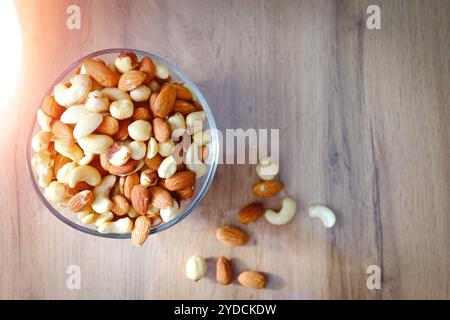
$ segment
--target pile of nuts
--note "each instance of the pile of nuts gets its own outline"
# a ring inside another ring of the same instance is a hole
[[[267,221],[274,225],[284,225],[292,221],[295,216],[297,209],[296,201],[289,197],[284,197],[282,201],[282,208],[277,212],[270,209],[264,210],[263,204],[259,202],[250,203],[237,212],[237,217],[240,223],[246,225],[257,221],[264,211],[264,216]],[[253,186],[252,190],[255,195],[263,198],[272,197],[281,191],[284,187],[282,182],[274,180],[279,171],[279,163],[270,158],[262,158],[255,169],[261,180]],[[236,226],[228,225],[224,225],[219,227],[216,231],[216,237],[223,244],[229,246],[241,246],[247,244],[248,238],[245,232]],[[266,276],[262,272],[246,270],[240,273],[237,278],[238,282],[245,287],[256,289],[262,289],[266,286],[267,280]],[[198,256],[193,256],[187,261],[186,268],[186,274],[188,278],[197,281],[207,274],[207,266],[205,258]],[[229,259],[223,256],[217,258],[216,271],[216,281],[226,286],[231,283],[233,278],[232,265]],[[334,213],[328,207],[317,205],[308,207],[309,216],[313,218],[319,218],[322,222],[325,228],[329,228],[333,227],[336,221]]]
[[[206,116],[201,105],[190,90],[183,83],[173,83],[167,67],[145,56],[140,61],[134,52],[121,52],[112,64],[99,59],[86,59],[68,83],[59,83],[54,88],[53,95],[45,97],[37,113],[37,120],[41,129],[32,139],[32,147],[35,153],[32,159],[32,166],[47,199],[59,207],[67,208],[78,215],[79,221],[84,224],[95,224],[99,233],[132,233],[132,242],[140,247],[147,238],[151,228],[175,218],[181,213],[181,201],[193,197],[196,180],[207,172],[206,161],[211,134],[209,130],[203,130],[203,122]]]

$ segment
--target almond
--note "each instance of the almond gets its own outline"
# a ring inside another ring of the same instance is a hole
[[[65,157],[58,153],[57,153],[54,160],[53,167],[54,176],[56,177],[58,172],[63,166],[71,161],[69,158]]]
[[[146,156],[144,159],[145,163],[149,169],[156,170],[157,170],[164,159],[158,152],[153,158],[149,159]]]
[[[170,177],[165,180],[165,184],[166,188],[170,191],[175,191],[187,188],[191,188],[193,187],[195,183],[196,175],[194,172],[187,170],[188,171],[184,171],[176,173]]]
[[[149,84],[154,78],[156,74],[156,68],[151,58],[150,58],[146,56],[141,60],[141,64],[139,70],[140,71],[146,74],[146,79],[145,77],[144,83]]]
[[[146,188],[140,185],[135,185],[131,191],[131,201],[134,208],[140,215],[144,215],[147,213],[149,206],[149,196]]]
[[[128,126],[134,121],[131,119],[126,119],[124,120],[120,120],[119,123],[119,129],[117,133],[115,134],[114,138],[119,141],[123,141],[127,139],[129,135],[128,132]]]
[[[174,105],[172,111],[174,113],[178,112],[184,115],[185,116],[189,114],[190,113],[197,111],[197,109],[189,102],[181,100],[176,100],[174,103]]]
[[[159,142],[163,142],[167,141],[170,137],[171,135],[171,131],[169,123],[164,119],[158,118],[154,118],[152,124],[153,132],[155,139]]]
[[[138,185],[140,181],[139,182],[140,179],[138,173],[134,173],[129,175],[124,178],[123,189],[123,195],[129,200],[131,200],[131,192],[135,185]]]
[[[118,133],[119,129],[119,121],[113,117],[108,115],[107,115],[103,117],[103,120],[99,127],[96,129],[96,133],[101,134],[110,135],[108,136],[113,136]]]
[[[155,116],[157,116],[161,118],[164,118],[171,112],[175,102],[176,98],[176,92],[175,88],[171,85],[170,84],[163,87],[160,92],[157,96],[152,110]]]
[[[133,115],[133,120],[141,120],[150,121],[151,119],[151,113],[149,109],[150,108],[142,107],[138,107],[140,108],[135,108]]]
[[[197,111],[202,111],[204,110],[202,105],[197,101],[193,101],[192,103],[196,110]]]
[[[130,70],[121,75],[121,76],[118,83],[118,88],[123,91],[125,92],[130,91],[142,85],[146,77],[146,74],[140,71],[134,70]]]
[[[242,208],[238,213],[238,218],[241,224],[248,224],[254,222],[262,215],[263,211],[263,205],[260,203],[252,203]]]
[[[117,215],[122,216],[128,213],[129,209],[129,204],[127,200],[124,196],[120,195],[114,195],[111,199],[113,205],[110,211]]]
[[[227,285],[231,283],[232,279],[232,268],[231,263],[226,257],[222,256],[218,258],[216,266],[216,280],[220,283],[224,285]]]
[[[66,109],[65,107],[59,105],[54,98],[54,96],[46,96],[43,100],[41,108],[44,112],[46,114],[52,118],[55,119],[59,119],[61,115]]]
[[[150,109],[154,114],[154,111],[153,111],[155,107],[153,106],[155,106],[155,102],[158,95],[158,92],[153,92],[150,96],[149,101],[149,105]]]
[[[173,199],[169,192],[169,191],[166,190],[158,186],[154,186],[149,188],[148,193],[151,201],[151,205],[160,209],[172,208],[173,206]]]
[[[188,187],[174,192],[174,196],[175,196],[177,200],[186,200],[192,197],[194,193],[195,189],[194,187]]]
[[[147,216],[140,216],[136,218],[132,231],[131,238],[132,242],[134,245],[139,247],[143,245],[146,240],[147,239],[150,232],[152,223],[151,219]]]
[[[99,160],[100,158],[100,164],[103,170],[109,171],[111,164],[110,165],[108,158],[108,154],[106,153],[102,153],[104,154],[100,154]]]
[[[63,143],[68,145],[74,143],[75,141],[74,137],[73,136],[73,128],[67,124],[64,123],[58,120],[57,120],[53,122],[52,127],[51,129],[56,138],[62,142]]]
[[[267,282],[265,275],[259,272],[253,271],[245,271],[241,273],[240,273],[237,279],[241,284],[242,285],[247,288],[257,289],[261,289],[265,287]]]
[[[176,90],[176,99],[178,100],[182,100],[189,101],[193,100],[193,95],[191,91],[183,84],[179,83],[176,83],[172,84]]]
[[[94,187],[90,185],[86,182],[85,181],[81,181],[77,183],[73,189],[77,192],[76,193],[83,191],[89,190],[93,190],[94,188]]]
[[[118,56],[118,57],[122,59],[123,58],[129,57],[131,62],[132,69],[134,69],[138,67],[139,63],[138,59],[135,53],[130,51],[121,51]]]
[[[119,80],[118,75],[108,68],[104,62],[103,63],[99,61],[92,59],[87,59],[84,61],[84,65],[88,74],[101,85],[104,87],[113,87],[117,86]]]
[[[139,164],[139,161],[133,159],[129,159],[128,162],[121,166],[110,165],[109,168],[109,170],[110,174],[117,175],[126,175],[131,173],[136,169]]]
[[[69,200],[68,205],[69,210],[73,212],[77,213],[81,211],[91,204],[94,200],[94,194],[93,192],[89,190],[85,190],[80,192],[76,194]]]
[[[224,226],[220,226],[216,231],[216,236],[219,241],[226,245],[233,246],[237,246],[246,244],[248,239],[246,234],[240,229],[234,226],[228,225]]]
[[[271,181],[261,181],[254,185],[252,189],[255,195],[259,196],[260,197],[270,197],[276,194],[283,189],[284,186],[282,182],[270,180]]]
[[[71,198],[77,194],[78,192],[83,191],[85,190],[79,190],[79,191],[74,188],[70,188],[67,184],[64,184],[64,190],[66,197]]]

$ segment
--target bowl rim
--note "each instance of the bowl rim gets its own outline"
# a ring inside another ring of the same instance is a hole
[[[176,75],[192,90],[204,109],[211,134],[209,168],[202,187],[195,198],[191,201],[186,209],[174,219],[151,229],[150,234],[155,234],[168,229],[181,221],[194,211],[209,190],[215,175],[218,163],[220,147],[216,124],[211,110],[206,100],[200,90],[190,78],[182,70],[158,55],[141,50],[129,48],[109,48],[92,52],[80,58],[66,67],[52,83],[39,104],[34,111],[38,110],[42,104],[44,97],[53,94],[53,88],[86,59],[96,57],[107,54],[116,53],[123,51],[130,51],[142,56],[149,56],[157,62],[167,65],[172,74]],[[35,191],[48,210],[62,222],[77,230],[90,235],[106,238],[119,239],[127,239],[131,237],[131,233],[121,234],[108,233],[104,234],[92,229],[83,226],[67,218],[62,214],[46,199],[40,186],[37,182],[31,164],[31,143],[37,120],[33,115],[28,135],[25,153],[26,153],[26,166],[30,176]]]

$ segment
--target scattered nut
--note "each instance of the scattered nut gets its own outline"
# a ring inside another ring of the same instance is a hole
[[[263,211],[263,205],[260,203],[252,203],[242,208],[238,213],[238,218],[241,224],[249,224],[254,222],[262,215]]]
[[[273,196],[282,190],[285,186],[280,181],[276,181],[270,180],[268,181],[261,181],[254,185],[252,191],[253,189],[254,194],[260,197],[269,197]]]
[[[322,222],[323,226],[326,228],[332,228],[335,224],[336,223],[336,219],[335,215],[332,210],[327,207],[319,205],[313,205],[315,206],[310,206],[308,209],[309,216],[312,218],[319,218]]]
[[[232,279],[232,268],[231,263],[226,257],[222,256],[218,258],[216,266],[216,280],[220,283],[224,285],[227,285],[231,283]]]
[[[149,217],[145,216],[140,216],[136,218],[132,232],[131,238],[134,245],[139,247],[142,246],[148,237],[152,224],[151,220]]]
[[[224,244],[230,246],[238,246],[246,244],[248,239],[246,234],[240,229],[234,226],[228,225],[224,226],[220,226],[216,231],[216,236],[219,241]]]
[[[262,289],[266,286],[267,280],[264,274],[254,271],[245,271],[241,273],[240,273],[237,279],[244,287],[254,289]]]
[[[186,276],[190,279],[196,281],[200,280],[204,275],[205,277],[207,270],[207,266],[206,261],[203,257],[197,256],[191,256],[193,257],[189,258],[186,264]]]
[[[279,166],[278,162],[270,158],[262,158],[256,167],[256,170],[259,177],[263,180],[272,180],[275,178],[279,171]]]
[[[276,212],[272,210],[266,210],[264,214],[266,220],[272,224],[277,225],[283,225],[289,223],[294,217],[296,213],[296,202],[291,198],[287,197],[283,199],[282,206],[281,210],[278,212]]]

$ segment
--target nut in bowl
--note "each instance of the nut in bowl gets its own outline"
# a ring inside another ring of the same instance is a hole
[[[217,166],[219,146],[215,123],[208,104],[195,84],[182,72],[160,57],[143,51],[127,49],[109,49],[92,53],[80,59],[67,68],[50,87],[37,110],[27,143],[27,166],[36,191],[46,206],[56,217],[77,230],[102,237],[117,238],[132,238],[133,243],[138,246],[143,244],[148,234],[159,232],[169,228],[190,214],[200,202],[210,187]],[[204,145],[208,150],[208,162],[202,162],[198,153]],[[199,132],[205,132],[206,139],[199,142]],[[196,142],[186,145],[187,137]]]

